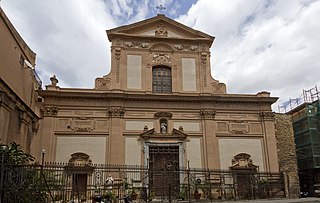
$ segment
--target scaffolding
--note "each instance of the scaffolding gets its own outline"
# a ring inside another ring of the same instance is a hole
[[[312,103],[316,101],[320,100],[320,93],[318,90],[317,86],[316,84],[313,88],[306,90],[303,89],[303,92],[299,97],[295,98],[288,98],[290,99],[286,101],[279,105],[278,106],[278,112],[281,113],[287,113],[292,110],[300,106],[301,105],[308,103]]]
[[[307,190],[310,194],[314,194],[314,190],[313,186],[320,183],[320,99],[320,95],[317,86],[308,90],[303,90],[303,94],[299,97],[295,99],[290,99],[286,102],[279,106],[279,112],[281,112],[280,110],[292,116],[292,122],[294,133],[294,138],[296,146],[296,151],[299,173],[300,184],[301,188],[306,187],[302,190]]]

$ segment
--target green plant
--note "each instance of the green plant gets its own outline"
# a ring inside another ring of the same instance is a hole
[[[24,152],[22,149],[21,145],[18,144],[14,142],[9,145],[0,144],[2,146],[0,150],[0,157],[4,156],[3,163],[6,164],[26,164],[30,163],[34,161],[34,157],[29,154]]]
[[[103,200],[104,202],[108,201],[112,201],[116,200],[116,198],[115,194],[111,191],[107,191],[107,192],[103,194]]]
[[[183,200],[186,198],[187,193],[187,189],[184,187],[180,187],[179,193],[177,198]]]
[[[269,181],[266,179],[263,178],[259,180],[258,183],[259,186],[264,186],[269,185]]]
[[[150,189],[149,192],[148,197],[149,201],[152,201],[155,197],[155,193],[154,189]]]

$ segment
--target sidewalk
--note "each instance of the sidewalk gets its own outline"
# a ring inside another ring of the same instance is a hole
[[[320,202],[320,198],[314,197],[307,197],[309,198],[292,199],[269,199],[251,200],[246,200],[228,201],[221,201],[221,203],[288,203],[305,202],[313,203],[316,202]]]

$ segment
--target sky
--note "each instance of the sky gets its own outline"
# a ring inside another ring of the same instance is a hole
[[[255,94],[261,91],[271,92],[271,96],[279,97],[278,102],[272,106],[274,110],[278,111],[277,106],[291,98],[297,98],[302,94],[302,90],[312,88],[320,84],[320,0],[174,0],[54,0],[1,0],[0,5],[15,27],[26,42],[37,55],[36,64],[36,70],[43,82],[43,87],[50,83],[49,78],[55,74],[59,80],[59,87],[88,88],[93,88],[95,78],[108,74],[110,70],[110,43],[107,38],[105,30],[132,23],[149,18],[161,13],[181,23],[215,37],[215,41],[211,49],[211,69],[213,78],[227,84],[227,93],[238,94]],[[156,7],[161,5],[167,9],[159,11]]]

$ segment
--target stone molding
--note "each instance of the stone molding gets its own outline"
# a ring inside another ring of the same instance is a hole
[[[196,46],[181,44],[183,45],[175,45],[174,48],[179,51],[197,51],[198,49],[198,47]]]
[[[158,112],[154,114],[154,117],[160,118],[161,117],[171,118],[172,117],[172,113],[168,112]]]
[[[139,41],[133,41],[131,42],[126,42],[124,43],[126,47],[131,48],[149,48],[149,45],[151,44]]]

